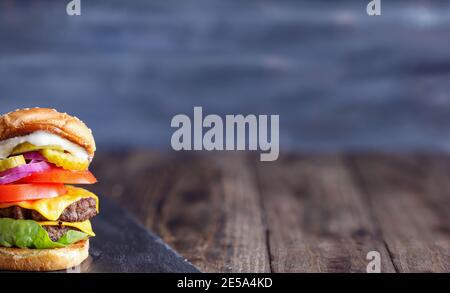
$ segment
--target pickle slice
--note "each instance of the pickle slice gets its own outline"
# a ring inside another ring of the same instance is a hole
[[[17,156],[15,156],[0,160],[0,172],[1,172],[27,164],[26,163],[25,158],[21,155]]]
[[[30,143],[26,142],[16,146],[13,150],[11,154],[14,155],[16,155],[34,151],[37,151],[45,149],[50,149],[57,150],[62,152],[64,150],[59,146],[54,145],[40,146],[36,146]]]
[[[44,149],[39,152],[46,158],[48,162],[55,164],[57,166],[67,170],[80,171],[87,170],[89,165],[89,161],[80,159],[68,153],[65,153],[61,151],[50,149]]]

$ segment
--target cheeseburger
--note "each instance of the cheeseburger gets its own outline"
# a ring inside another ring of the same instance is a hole
[[[79,119],[52,109],[40,108],[15,110],[0,117],[0,270],[46,271],[59,270],[77,266],[88,257],[89,238],[95,235],[91,226],[90,219],[98,214],[98,197],[91,192],[73,185],[92,184],[97,181],[88,168],[96,150],[95,142],[90,129]]]

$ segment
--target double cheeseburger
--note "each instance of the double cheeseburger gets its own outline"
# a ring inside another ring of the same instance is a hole
[[[96,183],[96,179],[88,169],[96,148],[91,130],[79,119],[52,109],[34,108],[13,111],[0,117],[0,270],[46,271],[59,270],[77,266],[88,257],[89,237],[95,236],[91,226],[90,219],[98,214],[98,197],[92,193],[75,185]]]

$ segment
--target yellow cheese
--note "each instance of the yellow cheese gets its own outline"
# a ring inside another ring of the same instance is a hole
[[[95,198],[97,207],[97,213],[99,210],[99,204],[98,197],[94,194],[84,189],[72,186],[66,186],[67,194],[53,198],[48,198],[31,201],[27,201],[10,203],[4,203],[0,204],[0,208],[4,208],[12,206],[18,206],[27,209],[35,210],[43,216],[50,221],[56,221],[61,215],[64,210],[71,204],[85,198]]]
[[[60,224],[64,226],[73,227],[89,235],[90,236],[95,236],[95,233],[93,232],[91,224],[89,220],[87,220],[83,222],[72,222],[74,223],[68,222],[49,221],[37,222],[42,226],[59,226]]]

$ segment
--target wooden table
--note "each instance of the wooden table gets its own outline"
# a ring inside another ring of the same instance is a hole
[[[411,154],[317,154],[311,155],[293,154],[283,155],[275,162],[258,162],[258,156],[241,153],[166,153],[147,151],[100,153],[94,162],[94,171],[100,181],[93,189],[102,195],[113,198],[131,211],[140,222],[159,235],[203,272],[365,272],[368,262],[365,257],[369,251],[377,250],[381,255],[381,268],[383,272],[450,272],[450,157],[445,155]]]

